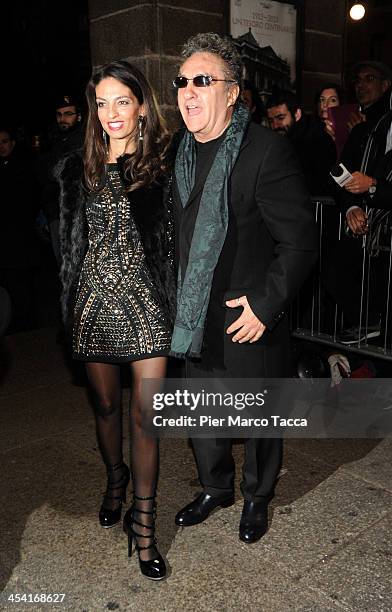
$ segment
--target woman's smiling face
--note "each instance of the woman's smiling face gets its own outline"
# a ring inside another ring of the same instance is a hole
[[[144,115],[144,108],[138,101],[131,89],[113,77],[106,77],[95,88],[98,117],[103,129],[108,135],[111,140],[124,140],[124,151],[128,144],[134,143],[136,139],[138,115]]]

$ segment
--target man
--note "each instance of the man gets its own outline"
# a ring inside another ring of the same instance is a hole
[[[39,159],[37,166],[37,172],[38,180],[41,186],[41,205],[48,223],[53,251],[59,266],[60,264],[59,237],[59,197],[58,184],[53,175],[54,169],[60,159],[69,153],[76,150],[82,146],[83,140],[83,132],[81,124],[81,113],[75,98],[69,95],[60,96],[55,103],[56,133],[53,144],[50,150]]]
[[[253,121],[259,124],[264,125],[266,120],[266,113],[264,104],[260,96],[257,88],[253,82],[249,80],[244,80],[242,83],[241,97],[243,102],[248,109],[251,115]]]
[[[294,94],[290,92],[280,92],[270,97],[267,104],[267,115],[271,129],[283,135],[288,135],[292,132],[296,122],[300,121],[302,115],[302,111]]]
[[[76,104],[75,100],[69,96],[65,95],[57,102],[56,109],[56,120],[58,128],[62,132],[69,132],[77,127],[81,120],[81,114],[79,109]]]
[[[364,261],[368,269],[366,294],[369,298],[362,307],[364,320],[366,308],[368,321],[365,329],[360,334],[358,326],[341,334],[340,339],[343,344],[355,344],[361,338],[376,338],[381,335],[381,328],[390,329],[390,314],[388,305],[390,278],[390,260],[392,192],[392,110],[383,116],[371,132],[366,146],[360,171],[353,172],[352,178],[344,187],[345,191],[362,200],[361,206],[354,205],[349,208],[346,214],[347,225],[355,236],[368,235],[363,245],[368,256],[364,260],[362,256],[353,262],[349,259],[351,263],[351,275],[348,268],[345,283],[351,293],[351,302],[347,299],[343,302],[347,316],[358,324],[360,301],[358,297],[363,272],[362,268]],[[356,286],[353,276],[356,271],[359,280]],[[345,290],[343,296],[349,296]],[[358,253],[352,249],[354,255]],[[361,265],[361,274],[358,273]],[[365,209],[369,209],[368,215]],[[347,258],[347,248],[345,254]]]
[[[8,161],[14,148],[16,143],[15,138],[11,135],[9,131],[1,129],[0,134],[0,154],[1,162],[5,164],[9,162]]]
[[[392,70],[383,63],[369,60],[355,64],[352,70],[352,76],[357,100],[360,105],[360,112],[352,116],[350,124],[351,131],[341,155],[341,160],[351,172],[360,170],[366,144],[371,131],[376,124],[390,108],[389,100],[392,77]]]
[[[186,358],[186,376],[192,378],[252,378],[286,376],[289,371],[288,322],[284,312],[316,259],[314,217],[296,160],[286,141],[251,121],[247,109],[238,101],[242,65],[232,42],[212,33],[194,35],[185,45],[182,52],[184,61],[173,84],[178,90],[178,105],[187,129],[178,149],[175,166],[174,192],[177,261],[179,265],[178,307],[172,342],[172,354]],[[268,506],[281,464],[281,439],[246,439],[242,489],[245,500],[240,525],[240,539],[248,544],[257,540],[267,531]],[[204,521],[215,508],[233,504],[234,463],[229,439],[192,439],[203,492],[176,515],[176,523],[184,527]]]
[[[375,187],[374,176],[368,176],[370,169],[374,165],[366,153],[367,142],[376,126],[391,108],[391,89],[392,72],[389,67],[379,62],[368,60],[355,65],[352,71],[356,95],[360,108],[361,114],[352,118],[352,129],[342,152],[341,161],[352,174],[354,179],[344,189],[336,188],[335,197],[346,218],[349,228],[363,222],[362,209],[369,205],[368,197]],[[370,286],[367,294],[363,289],[364,259],[363,241],[353,240],[351,236],[343,235],[334,249],[325,258],[325,269],[324,280],[327,290],[342,309],[345,316],[345,329],[339,334],[339,339],[343,344],[350,345],[380,336],[380,307],[381,293]],[[373,282],[377,284],[378,275],[372,273]],[[385,145],[379,154],[384,157]],[[376,259],[372,259],[372,263],[376,263]],[[373,265],[373,271],[378,265]]]
[[[267,102],[267,113],[271,129],[282,135],[287,136],[298,155],[308,188],[312,195],[327,195],[329,191],[329,172],[336,159],[336,149],[333,141],[325,132],[321,123],[312,117],[305,116],[294,94],[288,91],[281,91],[272,95]]]
[[[0,127],[0,194],[2,205],[1,210],[0,233],[0,284],[9,294],[12,304],[12,318],[8,333],[30,330],[36,324],[34,296],[36,273],[39,262],[39,251],[34,229],[35,221],[37,214],[37,190],[29,157],[16,141],[13,131],[9,127]]]

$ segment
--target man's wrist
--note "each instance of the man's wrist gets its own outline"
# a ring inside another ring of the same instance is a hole
[[[359,209],[363,210],[362,209],[361,207],[357,205],[352,205],[354,206],[351,206],[347,209],[346,214],[346,218],[348,214],[348,213],[355,209]]]
[[[377,186],[377,181],[375,178],[371,178],[370,187],[369,185],[368,192],[370,196],[370,197],[374,196]]]

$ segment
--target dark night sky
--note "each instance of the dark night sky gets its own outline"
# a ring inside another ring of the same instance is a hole
[[[2,91],[0,99],[0,120],[2,124],[10,124],[16,126],[25,125],[31,132],[49,123],[53,115],[53,98],[59,95],[69,93],[83,97],[84,86],[90,75],[90,60],[88,18],[88,0],[74,0],[61,3],[49,0],[35,0],[31,2],[18,0],[13,2],[3,2],[0,10],[2,29],[0,53]]]

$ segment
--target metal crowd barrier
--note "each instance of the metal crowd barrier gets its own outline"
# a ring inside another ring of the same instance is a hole
[[[312,276],[300,291],[290,311],[291,334],[295,338],[318,343],[332,347],[340,352],[351,352],[392,361],[392,312],[391,308],[392,252],[392,228],[388,226],[384,232],[384,245],[379,247],[377,255],[369,247],[373,229],[370,224],[369,234],[363,237],[350,237],[346,235],[346,222],[332,198],[314,197],[315,214],[319,232],[319,260]],[[336,254],[347,247],[347,241],[356,241],[356,245],[348,245],[356,251],[355,264],[359,269],[358,294],[351,297],[357,305],[358,315],[356,324],[348,321],[347,310],[330,289],[330,279],[340,274],[340,281],[352,282],[350,277],[342,275]],[[358,327],[358,340],[349,344],[343,342],[344,330],[350,327]],[[379,333],[377,336],[377,326],[370,326],[370,312],[377,312],[379,316]]]

